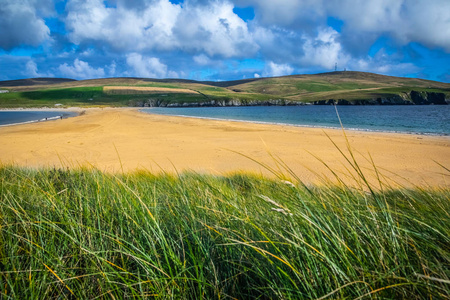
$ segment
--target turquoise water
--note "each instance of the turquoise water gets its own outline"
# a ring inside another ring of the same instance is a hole
[[[413,105],[409,106],[336,106],[345,129],[352,130],[391,132],[438,135],[450,135],[450,105],[434,105],[418,106]],[[283,124],[312,127],[340,128],[339,120],[334,106],[281,106],[225,107],[167,108],[154,108],[142,109],[143,112],[156,114],[207,118],[268,123]]]
[[[50,111],[0,111],[0,126],[15,124],[36,122],[50,120],[56,120],[61,118],[61,116],[64,118],[72,117],[78,114],[74,112]]]

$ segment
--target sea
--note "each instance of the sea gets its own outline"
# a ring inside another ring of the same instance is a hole
[[[341,128],[341,123],[345,130],[351,130],[416,134],[450,136],[450,105],[415,105],[407,106],[403,105],[381,106],[358,106],[306,105],[304,106],[260,106],[218,107],[177,107],[171,108],[159,107],[142,109],[143,112],[154,114],[236,121],[242,121],[258,123],[281,124],[306,127],[329,128]]]
[[[30,111],[0,111],[0,126],[4,126],[17,124],[38,122],[54,120],[60,119],[61,117],[66,118],[76,116],[77,114],[76,112],[64,111],[46,111],[42,110],[36,111]]]

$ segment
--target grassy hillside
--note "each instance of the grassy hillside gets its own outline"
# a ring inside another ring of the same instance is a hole
[[[419,91],[442,92],[450,95],[450,84],[417,79],[393,77],[361,72],[334,72],[314,75],[301,75],[262,79],[257,81],[236,85],[230,88],[235,90],[258,93],[275,95],[292,100],[307,101],[311,101],[333,99],[348,99],[346,100],[381,98],[386,97],[413,90]]]
[[[54,89],[48,89],[0,94],[0,107],[4,107],[8,108],[15,107],[51,107],[57,104],[61,104],[65,106],[117,106],[119,107],[133,105],[137,102],[147,100],[149,95],[140,93],[138,94],[112,94],[104,91],[102,86],[87,86],[83,87],[68,88]],[[178,101],[182,102],[197,101],[204,98],[202,95],[196,94],[173,93],[169,94],[164,93],[164,98],[170,101],[176,102]],[[157,94],[153,94],[149,97],[163,97],[162,95]]]
[[[450,99],[450,84],[417,79],[393,77],[361,72],[335,72],[313,75],[300,75],[271,78],[264,78],[224,82],[198,82],[190,80],[172,79],[113,78],[75,81],[62,79],[32,79],[0,82],[0,89],[6,89],[10,93],[0,94],[0,107],[28,107],[51,106],[58,103],[68,106],[119,106],[138,105],[150,99],[172,103],[199,103],[203,102],[236,100],[245,102],[252,101],[266,101],[283,99],[289,101],[309,102],[332,99],[361,100],[381,98],[388,98],[398,95],[405,95],[411,91],[443,93]],[[181,92],[162,93],[154,92],[118,95],[103,92],[104,86],[137,87],[146,87],[178,89]],[[182,89],[193,91],[197,94],[182,92]]]
[[[107,175],[94,170],[29,170],[1,167],[0,175],[0,298],[27,299],[58,299],[62,298],[99,299],[149,298],[204,299],[222,298],[271,299],[359,299],[364,298],[387,299],[444,299],[450,297],[450,221],[450,189],[385,189],[369,192],[365,189],[357,189],[334,185],[318,187],[242,174],[225,177],[219,177],[190,174],[156,176],[144,172],[125,175]]]
[[[145,81],[133,79],[97,79],[99,80],[78,81],[47,86],[40,86],[2,87],[10,92],[0,94],[0,107],[8,108],[19,107],[51,107],[57,104],[62,104],[65,106],[134,106],[149,100],[163,101],[167,103],[198,103],[212,101],[227,101],[233,99],[264,101],[274,98],[270,95],[254,93],[237,93],[225,88],[195,83],[151,81]],[[119,87],[149,87],[165,89],[173,89],[173,92],[154,92],[150,91],[146,94],[139,90],[135,93],[111,93],[103,88],[108,86]],[[187,93],[182,91],[184,89],[191,90]]]

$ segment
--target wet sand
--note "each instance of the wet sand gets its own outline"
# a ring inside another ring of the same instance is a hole
[[[318,183],[321,176],[333,177],[325,164],[338,173],[345,182],[355,184],[346,169],[351,168],[330,140],[330,137],[344,153],[348,154],[343,133],[339,130],[298,127],[163,116],[141,113],[135,109],[93,108],[86,109],[84,114],[74,118],[29,124],[0,127],[0,163],[27,167],[62,167],[67,168],[94,167],[102,171],[111,172],[146,170],[156,173],[163,171],[170,173],[188,171],[212,174],[224,174],[241,171],[271,175],[270,171],[255,161],[265,164],[277,172],[289,173],[276,159],[282,160],[299,178],[307,183]],[[380,173],[407,186],[416,185],[448,186],[450,174],[435,162],[450,168],[450,137],[347,131],[347,136],[356,158],[363,171],[375,182],[375,171],[370,161],[372,158]]]

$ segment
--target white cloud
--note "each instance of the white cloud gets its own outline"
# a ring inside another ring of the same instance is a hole
[[[412,42],[418,42],[430,47],[440,47],[450,53],[450,20],[449,16],[450,6],[450,0],[414,0],[374,0],[370,1],[352,0],[281,0],[277,1],[269,0],[234,0],[233,2],[240,6],[255,6],[255,19],[258,24],[266,28],[281,27],[290,30],[301,30],[309,34],[319,27],[326,26],[328,17],[333,17],[342,20],[344,24],[342,33],[343,39],[349,42],[349,47],[363,47],[368,48],[377,38],[383,35],[389,35],[402,45]],[[363,43],[367,45],[357,45]]]
[[[353,28],[358,31],[375,32],[384,32],[400,29],[395,27],[392,25],[397,25],[403,5],[408,6],[408,3],[403,0],[382,0],[368,1],[346,0],[333,0],[328,2],[324,3],[328,14],[336,16],[346,22],[348,27],[353,29]],[[405,22],[409,22],[409,20],[404,20]]]
[[[246,22],[237,16],[233,11],[234,6],[230,3],[226,1],[215,1],[213,2],[208,2],[208,5],[190,5],[189,2],[183,7],[183,10],[178,17],[177,23],[174,29],[174,34],[179,43],[181,48],[191,51],[197,52],[202,51],[210,56],[219,55],[225,57],[235,57],[255,54],[259,47],[253,40],[252,34],[250,33]]]
[[[110,77],[114,77],[116,73],[116,63],[117,62],[113,61],[112,62],[108,68],[107,67],[108,71],[108,74]]]
[[[329,2],[327,8],[328,14],[333,14],[345,22],[343,34],[348,35],[356,35],[356,39],[366,34],[370,34],[375,36],[369,42],[384,34],[388,34],[392,37],[400,44],[406,44],[410,42],[419,42],[431,47],[441,47],[450,53],[450,19],[447,14],[450,10],[450,1],[444,0],[432,0],[434,1],[422,0],[411,1],[405,0],[388,0],[366,1],[345,0],[341,1],[334,0]]]
[[[381,74],[395,76],[402,76],[406,74],[411,74],[419,72],[420,68],[411,63],[397,63],[393,61],[389,61],[388,59],[376,59],[369,57],[365,59],[360,59],[351,61],[348,66],[348,70],[352,70],[363,71]]]
[[[402,30],[407,37],[409,41],[418,41],[430,47],[441,47],[445,49],[445,51],[450,52],[450,19],[449,15],[450,9],[450,1],[442,1],[436,0],[431,2],[422,0],[416,5],[409,5],[406,9],[410,18],[408,24],[401,27]],[[403,19],[398,22],[403,22]],[[400,36],[403,33],[399,32]]]
[[[304,66],[319,66],[326,69],[333,69],[337,62],[340,66],[345,65],[349,61],[350,57],[346,54],[344,52],[341,45],[338,41],[339,33],[329,27],[319,29],[317,36],[313,38],[309,37],[305,37],[305,41],[302,48],[304,53],[300,60],[301,64]]]
[[[173,4],[168,0],[155,0],[146,5],[140,5],[138,9],[133,8],[131,4],[126,5],[123,1],[117,2],[117,7],[106,7],[104,1],[98,0],[70,0],[67,4],[66,9],[68,13],[65,23],[70,35],[71,41],[77,44],[93,42],[104,43],[116,50],[126,52],[140,52],[150,50],[166,51],[171,50],[179,50],[192,53],[203,52],[210,56],[218,55],[226,57],[238,56],[256,52],[258,48],[257,44],[253,42],[252,36],[247,27],[247,23],[238,17],[233,11],[234,6],[226,1],[220,1],[208,2],[204,5],[186,1],[183,6],[177,4]]]
[[[48,16],[51,11],[51,2],[46,0],[39,2],[32,0],[24,0],[20,1],[12,0],[2,0],[0,6],[0,47],[6,50],[10,50],[21,45],[38,46],[47,40],[50,40],[50,31],[43,20],[43,16]]]
[[[25,70],[25,74],[28,76],[33,77],[40,77],[40,74],[38,72],[37,66],[35,62],[31,60],[29,60],[26,64]]]
[[[193,57],[194,62],[198,64],[199,65],[203,65],[201,66],[207,65],[211,63],[211,59],[205,55],[203,54],[198,55]]]
[[[81,79],[100,78],[105,76],[105,72],[103,68],[95,68],[91,67],[88,63],[78,59],[75,59],[73,65],[71,66],[66,63],[59,65],[58,69],[61,74],[66,77],[76,79]]]
[[[281,76],[290,75],[293,73],[294,69],[290,66],[287,64],[277,64],[271,61],[266,64],[266,67],[263,73],[263,76]]]
[[[79,55],[85,57],[91,57],[96,55],[96,53],[94,49],[92,48],[88,48],[90,49],[87,49],[80,53]]]
[[[171,71],[169,70],[167,74],[167,77],[170,78],[179,78],[181,77],[179,73],[175,71]]]
[[[29,59],[26,64],[25,67],[25,69],[22,74],[30,78],[47,77],[54,77],[52,76],[54,75],[49,72],[39,72],[36,62],[31,59]]]
[[[259,78],[262,76],[260,74],[256,73],[254,73],[254,78]]]
[[[140,54],[136,53],[132,53],[127,55],[126,60],[127,64],[131,69],[130,74],[134,76],[150,78],[164,78],[168,77],[177,78],[178,74],[173,71],[168,71],[167,65],[163,64],[158,58],[152,57],[145,57]]]
[[[255,7],[255,15],[258,22],[264,25],[289,26],[300,21],[305,25],[312,22],[316,23],[318,18],[323,18],[325,12],[323,6],[323,0],[276,0],[278,1],[270,0],[235,0],[233,2],[240,6],[251,6]]]

